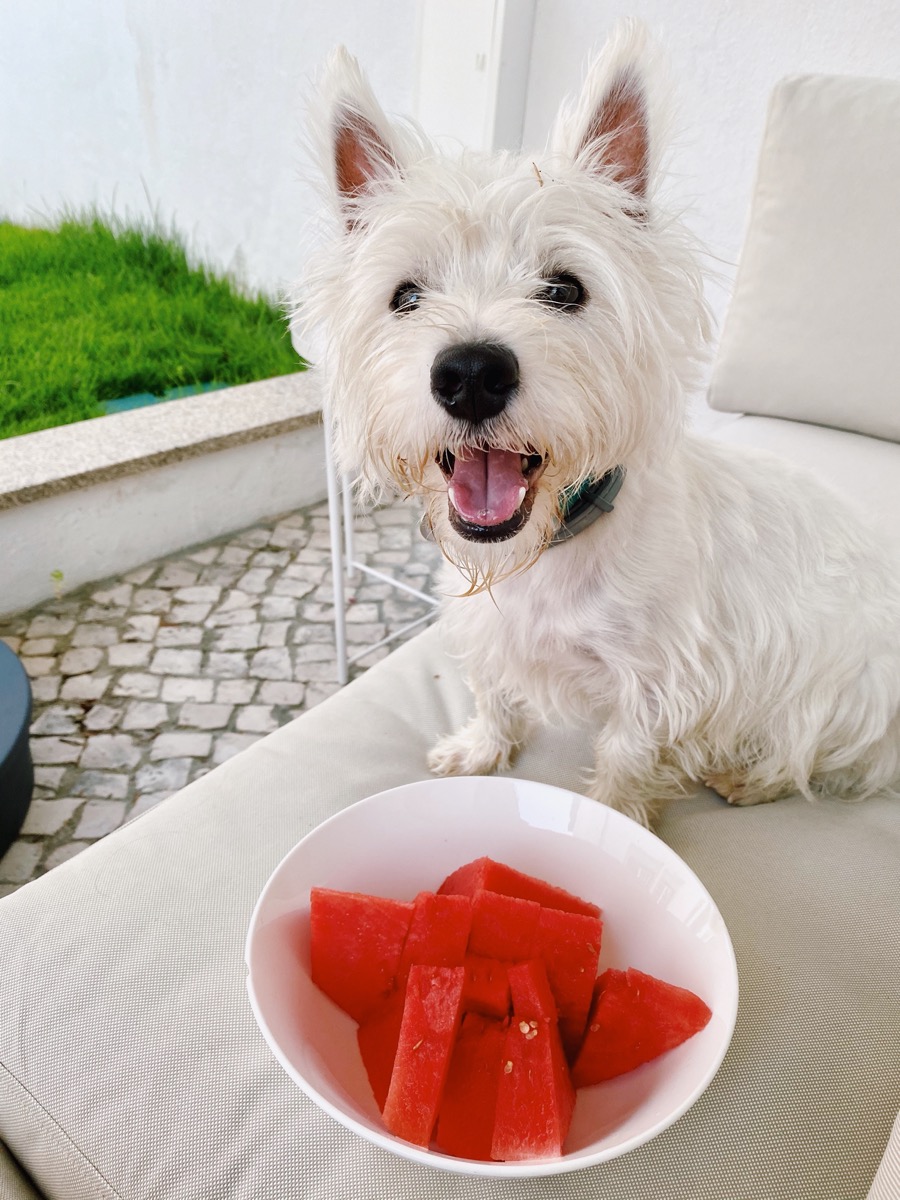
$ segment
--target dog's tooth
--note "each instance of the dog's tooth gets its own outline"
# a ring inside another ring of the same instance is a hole
[[[523,485],[519,487],[518,498],[518,502],[519,506],[523,502],[527,492],[527,487]]]

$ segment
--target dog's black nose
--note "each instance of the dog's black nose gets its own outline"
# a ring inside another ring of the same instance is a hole
[[[477,424],[501,412],[518,387],[519,373],[517,357],[508,347],[494,343],[465,343],[447,347],[437,355],[431,368],[431,386],[434,397],[452,416]]]

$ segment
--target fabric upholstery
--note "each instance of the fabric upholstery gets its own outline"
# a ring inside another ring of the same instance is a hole
[[[344,1200],[347,1196],[396,1200],[723,1200],[823,1200],[866,1195],[900,1104],[896,866],[900,853],[900,804],[880,798],[859,806],[789,800],[757,808],[733,810],[705,789],[671,807],[659,832],[707,883],[731,931],[740,970],[741,1003],[733,1045],[709,1090],[684,1117],[655,1141],[605,1166],[549,1179],[500,1183],[451,1176],[408,1163],[364,1143],[317,1109],[289,1080],[265,1045],[252,1019],[244,988],[243,942],[253,905],[269,874],[296,840],[337,809],[373,791],[423,777],[427,746],[469,714],[469,694],[430,629],[326,702],[41,879],[0,902],[0,961],[4,966],[0,1015],[0,1134],[48,1198],[59,1200]],[[544,731],[523,753],[514,773],[577,789],[591,758],[585,731]]]
[[[470,713],[470,698],[435,629],[427,631],[320,706],[0,904],[0,1138],[46,1200],[782,1200],[842,1200],[895,1197],[900,1157],[897,1140],[879,1168],[900,1103],[900,948],[897,925],[900,802],[885,796],[858,806],[793,799],[737,810],[702,788],[668,809],[658,832],[702,878],[724,914],[737,954],[742,999],[734,1039],[720,1071],[695,1106],[660,1137],[611,1163],[566,1176],[501,1183],[431,1171],[377,1150],[336,1124],[295,1088],[269,1051],[253,1020],[245,992],[244,938],[254,904],[271,871],[298,839],[334,812],[367,794],[424,777],[427,748]],[[900,361],[887,290],[900,273],[900,243],[891,236],[897,196],[887,192],[898,171],[900,87],[874,81],[805,79],[783,85],[773,99],[748,241],[713,383],[713,403],[722,409],[795,417],[900,441],[896,386]],[[896,526],[898,446],[781,421],[745,417],[721,431],[727,440],[773,448],[814,467]],[[544,729],[524,749],[513,774],[579,790],[590,763],[589,731]],[[36,1194],[0,1144],[0,1196],[24,1200]]]
[[[868,1200],[895,1200],[900,1194],[900,1116],[899,1114],[892,1131],[889,1143],[869,1193]]]
[[[896,279],[900,276],[900,240],[896,235],[896,216],[900,200],[900,83],[884,80],[810,75],[781,82],[772,95],[744,247],[711,383],[710,404],[717,409],[798,419],[900,441],[900,342],[897,325]]]
[[[801,422],[755,416],[744,416],[717,430],[715,439],[739,446],[748,446],[768,451],[812,472],[841,496],[843,502],[853,505],[887,538],[900,547],[900,447],[896,443]]]
[[[39,1196],[22,1173],[4,1146],[0,1142],[0,1196],[5,1200],[39,1200]]]

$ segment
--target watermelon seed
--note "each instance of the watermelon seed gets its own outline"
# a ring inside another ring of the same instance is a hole
[[[510,1074],[513,1069],[513,1064],[511,1060],[507,1060],[504,1066],[504,1074]]]

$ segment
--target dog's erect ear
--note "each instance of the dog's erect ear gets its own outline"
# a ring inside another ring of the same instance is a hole
[[[654,54],[645,27],[633,19],[619,23],[590,69],[580,96],[562,106],[551,141],[553,149],[583,166],[587,171],[606,177],[623,186],[642,201],[647,198],[655,168],[651,130],[651,102],[650,85],[656,69],[652,61]]]
[[[338,47],[328,59],[320,85],[319,102],[327,134],[325,170],[333,185],[334,192],[348,228],[355,224],[359,206],[377,183],[398,174],[399,168],[390,125],[358,63],[343,47]]]

